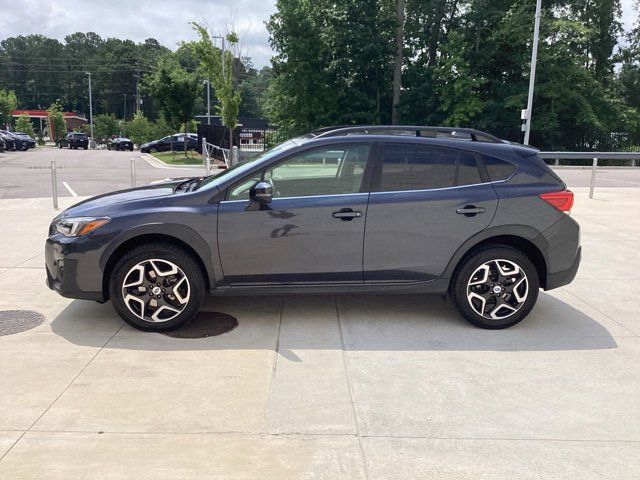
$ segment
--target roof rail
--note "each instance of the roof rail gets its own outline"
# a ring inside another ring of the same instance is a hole
[[[467,128],[423,126],[385,125],[372,125],[370,126],[344,126],[326,127],[310,132],[317,138],[322,138],[346,135],[388,135],[411,136],[431,138],[444,138],[466,140],[489,143],[503,143],[502,140],[488,133],[473,129]]]

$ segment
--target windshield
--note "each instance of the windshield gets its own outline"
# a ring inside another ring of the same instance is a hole
[[[232,173],[239,173],[250,170],[256,163],[272,157],[287,149],[292,148],[298,145],[297,139],[291,139],[279,144],[264,152],[248,159],[244,160],[233,166],[215,175],[208,176],[199,183],[196,190],[199,190],[212,184],[217,183],[219,179],[225,178]]]

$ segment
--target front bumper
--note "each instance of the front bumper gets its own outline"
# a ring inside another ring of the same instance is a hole
[[[83,251],[83,244],[72,239],[54,236],[47,239],[45,249],[46,282],[48,287],[63,296],[69,298],[91,300],[102,302],[106,301],[102,288],[102,273],[97,260],[97,255],[88,251]]]

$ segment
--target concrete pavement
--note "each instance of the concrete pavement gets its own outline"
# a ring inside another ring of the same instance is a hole
[[[28,331],[0,338],[0,479],[124,478],[351,479],[594,479],[598,478],[637,479],[640,475],[640,301],[635,292],[640,276],[640,219],[635,209],[640,199],[640,188],[599,188],[591,201],[586,189],[578,188],[573,215],[583,227],[584,260],[574,284],[541,295],[538,305],[524,322],[505,331],[483,331],[470,326],[440,297],[370,295],[219,298],[207,300],[204,309],[234,315],[240,326],[221,336],[191,340],[141,332],[123,325],[109,305],[65,299],[45,288],[42,249],[48,223],[54,215],[49,199],[0,200],[0,290],[0,310],[34,310],[46,316],[44,324]]]

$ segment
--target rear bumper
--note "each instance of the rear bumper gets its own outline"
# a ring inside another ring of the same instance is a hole
[[[554,273],[547,275],[546,284],[545,290],[549,290],[563,286],[568,284],[572,282],[577,274],[581,260],[581,245],[577,250],[575,258],[571,267],[562,271]]]

